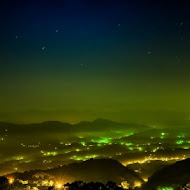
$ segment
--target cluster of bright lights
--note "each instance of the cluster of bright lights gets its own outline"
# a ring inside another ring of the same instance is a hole
[[[41,153],[45,156],[55,156],[59,153],[57,152],[47,152],[41,151]]]
[[[173,187],[158,187],[157,190],[174,190]]]
[[[178,134],[177,138],[185,138],[185,135],[183,134],[179,135]]]
[[[9,184],[13,184],[15,180],[13,180],[15,179],[11,177],[9,178],[8,179]]]
[[[166,133],[162,132],[160,138],[163,139],[165,138],[165,134]]]
[[[71,157],[70,158],[70,159],[78,161],[82,161],[89,160],[90,159],[99,157],[100,156],[95,154],[93,155],[81,156],[81,157],[74,155]]]
[[[180,145],[184,143],[184,141],[183,140],[179,140],[175,142],[177,143],[175,144]]]
[[[58,189],[61,189],[63,185],[61,182],[57,182],[55,186],[57,190]]]
[[[179,156],[175,157],[153,157],[151,156],[143,158],[145,159],[137,160],[129,161],[122,163],[125,165],[133,164],[137,163],[141,164],[148,163],[151,161],[156,161],[158,160],[167,162],[168,161],[178,161],[186,159],[186,157],[184,154],[183,157],[177,157]]]
[[[129,189],[130,186],[128,182],[127,181],[123,181],[122,183],[121,181],[121,187],[124,189]]]
[[[25,158],[22,156],[17,156],[13,157],[13,160],[23,160]]]
[[[135,182],[134,185],[134,187],[141,187],[142,183],[140,182]]]

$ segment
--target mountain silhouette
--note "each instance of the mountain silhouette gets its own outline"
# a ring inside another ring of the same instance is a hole
[[[184,160],[180,161],[179,161],[174,164],[167,166],[164,168],[156,172],[150,177],[148,181],[145,185],[143,189],[148,189],[153,190],[155,187],[160,186],[179,185],[186,184],[190,182],[190,158]]]
[[[0,122],[0,132],[2,132],[8,129],[10,131],[8,132],[21,133],[29,133],[29,132],[33,133],[46,132],[64,133],[91,132],[102,132],[123,131],[131,131],[135,132],[144,131],[150,129],[152,129],[148,126],[144,125],[132,124],[124,123],[120,123],[104,119],[99,118],[91,122],[84,121],[76,124],[63,123],[58,121],[48,121],[40,123],[28,124],[16,124],[10,123]]]
[[[101,182],[105,184],[109,181],[111,181],[115,182],[119,184],[123,181],[127,181],[130,185],[134,185],[134,182],[138,182],[143,183],[143,180],[133,171],[122,165],[122,164],[115,160],[109,159],[92,159],[78,163],[74,163],[51,169],[45,170],[41,170],[29,171],[22,173],[16,173],[10,174],[10,175],[20,179],[27,180],[32,180],[34,175],[43,172],[44,175],[48,175],[53,176],[57,179],[61,176],[64,182],[65,183],[69,182],[70,183],[75,181],[94,182]]]

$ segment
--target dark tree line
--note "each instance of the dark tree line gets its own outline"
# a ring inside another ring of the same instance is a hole
[[[67,190],[122,190],[124,189],[116,185],[117,184],[109,180],[105,186],[104,184],[99,182],[95,182],[85,183],[81,181],[76,181],[72,183],[68,183],[63,186],[60,190],[66,189]],[[16,180],[13,184],[9,184],[9,182],[7,178],[5,177],[0,177],[0,190],[21,190],[25,188],[26,186],[21,184],[17,181]],[[49,190],[56,190],[58,189],[54,187],[50,187],[46,189]]]
[[[115,182],[110,181],[105,185],[101,183],[97,182],[83,183],[85,182],[80,181],[76,181],[72,183],[68,183],[64,185],[64,188],[68,190],[123,190],[123,188],[117,186]],[[54,190],[54,187],[51,187],[47,190]]]
[[[0,177],[0,190],[8,190],[9,186],[8,179],[5,177]]]

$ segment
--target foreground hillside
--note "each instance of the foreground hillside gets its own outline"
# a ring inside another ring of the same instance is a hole
[[[155,187],[173,187],[173,189],[178,189],[179,186],[190,183],[190,158],[187,159],[182,161],[179,161],[174,164],[167,166],[164,168],[156,172],[150,177],[148,182],[144,185],[143,190],[153,190],[157,188]]]
[[[117,184],[121,184],[122,181],[126,181],[131,185],[129,186],[133,186],[138,183],[143,183],[143,180],[133,171],[124,166],[117,161],[116,160],[108,159],[93,159],[79,163],[74,163],[60,167],[52,169],[46,170],[40,170],[30,171],[22,173],[14,173],[7,176],[8,177],[14,177],[14,179],[18,178],[22,180],[28,180],[32,183],[37,180],[41,175],[41,178],[49,178],[49,180],[61,180],[65,183],[71,183],[75,181],[92,182],[101,182],[105,184],[109,181],[113,181],[117,183]]]

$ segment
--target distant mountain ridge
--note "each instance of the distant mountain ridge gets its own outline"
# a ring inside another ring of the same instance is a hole
[[[13,132],[17,132],[21,133],[28,132],[35,132],[35,130],[38,130],[38,132],[42,131],[51,132],[68,132],[66,133],[75,132],[96,132],[107,131],[105,132],[112,131],[129,130],[129,131],[133,129],[133,131],[142,131],[150,129],[150,127],[145,125],[141,125],[124,123],[120,123],[104,119],[99,118],[91,122],[86,121],[82,121],[82,122],[76,124],[64,123],[57,121],[46,121],[41,123],[25,124],[17,124],[2,122],[0,122],[0,132],[7,129],[8,128]]]

